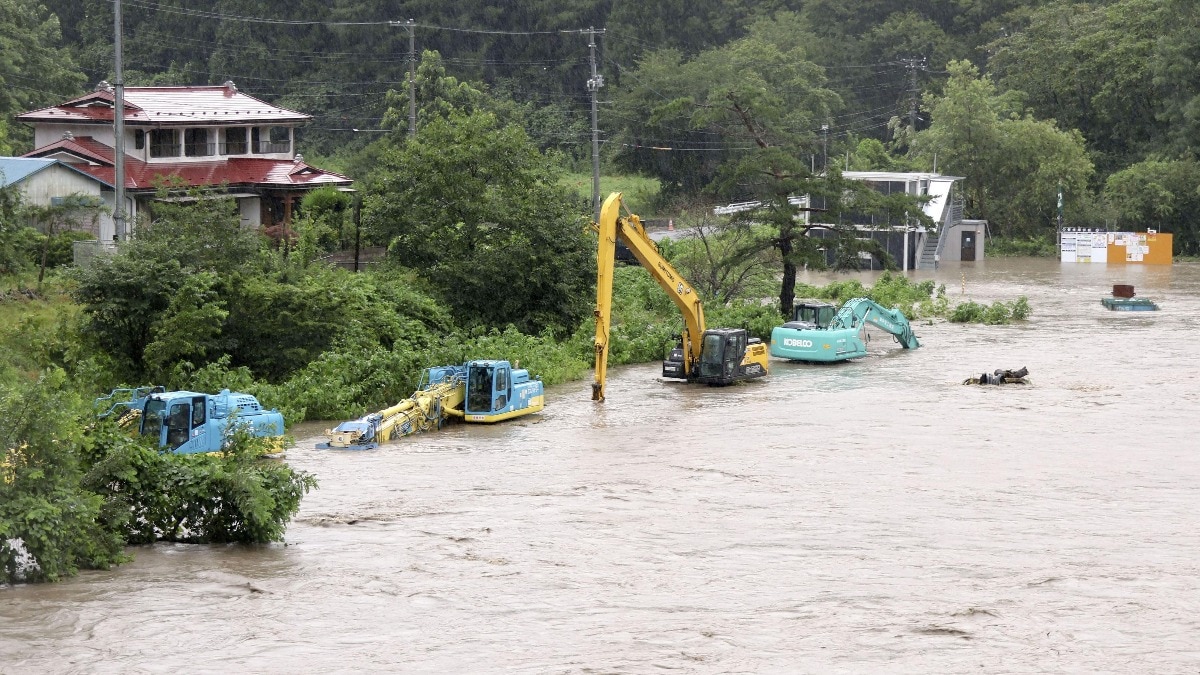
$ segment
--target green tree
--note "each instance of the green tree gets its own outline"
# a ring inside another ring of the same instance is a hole
[[[0,276],[10,276],[19,274],[27,270],[31,262],[27,253],[35,246],[37,231],[27,226],[22,215],[22,194],[17,186],[9,185],[0,185]]]
[[[1173,234],[1173,245],[1176,253],[1187,255],[1200,255],[1200,229],[1193,215],[1200,210],[1200,164],[1192,159],[1170,161],[1151,159],[1131,166],[1108,177],[1104,191],[1105,200],[1116,209],[1121,229],[1138,230],[1155,229]]]
[[[104,527],[101,497],[81,487],[86,467],[82,457],[86,442],[83,427],[77,418],[83,406],[77,395],[65,386],[67,378],[62,371],[47,371],[35,382],[19,384],[16,388],[0,390],[0,508],[0,582],[55,580],[73,574],[80,568],[105,568],[124,559],[121,538]]]
[[[364,223],[377,235],[389,241],[393,258],[427,278],[460,321],[500,327],[510,323],[529,332],[573,330],[588,309],[587,292],[593,282],[592,247],[577,209],[580,205],[557,182],[555,169],[537,151],[521,128],[501,125],[492,113],[476,112],[471,114],[453,113],[446,119],[434,119],[419,129],[415,139],[385,155],[376,181],[368,189],[364,204]]]
[[[125,373],[135,380],[148,376],[145,350],[155,338],[156,325],[163,321],[191,323],[195,310],[175,298],[193,275],[208,273],[226,281],[255,271],[262,242],[259,234],[242,226],[232,199],[198,199],[191,202],[165,202],[156,207],[156,221],[139,227],[136,238],[126,244],[117,256],[99,259],[75,272],[78,283],[73,293],[76,299],[84,308],[87,333],[100,349],[113,357]],[[202,330],[196,337],[201,341],[189,353],[208,353],[213,334]],[[161,365],[169,355],[178,356],[182,349],[177,345],[159,350],[154,362]],[[194,288],[202,298],[209,289]],[[166,336],[165,329],[160,327],[157,335]],[[183,297],[195,299],[190,292]]]
[[[655,104],[631,103],[650,106],[647,117],[653,122],[700,132],[723,150],[721,163],[711,166],[709,190],[727,199],[758,201],[760,207],[737,215],[734,225],[746,228],[766,225],[756,244],[763,249],[775,249],[783,263],[779,311],[789,314],[793,303],[796,272],[801,265],[826,266],[824,247],[832,247],[847,254],[838,256],[838,265],[858,264],[856,253],[862,247],[851,224],[842,222],[850,213],[905,207],[899,199],[879,195],[860,183],[844,180],[835,166],[821,172],[815,172],[813,156],[821,147],[817,131],[841,102],[826,85],[823,69],[808,60],[806,46],[813,41],[803,22],[793,14],[781,13],[775,18],[753,22],[746,37],[682,63],[678,54],[669,52],[649,57],[638,71],[640,86],[658,93]],[[820,217],[805,221],[794,198],[807,195],[819,204]],[[821,241],[807,235],[818,225],[834,234],[831,240]],[[665,174],[662,178],[684,188],[673,175]],[[916,202],[909,200],[909,213],[917,216]],[[871,252],[882,253],[876,245]]]
[[[418,126],[437,118],[445,119],[455,112],[469,114],[487,106],[488,99],[482,88],[447,74],[441,55],[436,51],[425,50],[422,54],[416,73],[415,82]],[[389,90],[385,98],[387,109],[381,123],[383,128],[406,134],[409,128],[409,101],[407,88],[403,91]]]
[[[315,477],[278,462],[261,458],[268,449],[265,439],[252,437],[244,428],[233,433],[223,453],[183,455],[163,452],[141,438],[132,437],[110,422],[95,423],[86,460],[90,468],[81,485],[103,500],[106,527],[127,544],[145,544],[161,541],[197,543],[265,543],[281,541],[288,521],[297,512],[303,495],[318,486]]]
[[[724,46],[703,51],[690,59],[675,50],[663,50],[647,54],[616,91],[616,116],[628,121],[618,139],[624,147],[615,158],[623,167],[660,178],[664,197],[693,194],[711,185],[725,166],[769,145],[795,157],[797,166],[810,164],[809,160],[820,148],[816,135],[841,102],[835,93],[826,86],[825,72],[808,58],[808,46],[814,42],[806,26],[796,15],[784,12],[774,19],[756,21],[748,29],[748,35]]]
[[[1086,155],[1083,137],[1076,131],[1065,132],[1058,129],[1053,121],[1039,121],[1022,113],[1017,95],[1012,92],[998,93],[991,79],[980,75],[976,67],[964,61],[949,64],[950,76],[942,95],[927,94],[925,100],[932,119],[930,128],[920,132],[913,138],[910,154],[914,162],[928,166],[936,159],[939,169],[947,173],[964,176],[967,215],[991,220],[1005,233],[1034,233],[1048,224],[1048,215],[1056,202],[1055,195],[1061,183],[1070,209],[1087,195],[1087,183],[1094,169]]]
[[[762,245],[763,235],[754,228],[731,224],[728,219],[713,215],[713,205],[705,201],[691,202],[677,221],[680,227],[689,231],[681,240],[666,239],[659,243],[661,252],[706,299],[724,305],[737,300],[757,301],[765,294],[771,293],[776,283],[777,262]]]
[[[1121,0],[1087,3],[1059,0],[1029,10],[1010,34],[990,44],[990,65],[1002,86],[1023,92],[1030,107],[1040,117],[1057,119],[1066,128],[1078,128],[1087,140],[1095,161],[1104,176],[1151,153],[1189,153],[1200,138],[1196,99],[1198,51],[1194,34],[1200,25],[1200,6],[1185,0]]]
[[[5,83],[0,89],[0,119],[6,120],[15,114],[56,103],[80,93],[85,78],[62,44],[62,36],[58,18],[35,0],[0,0],[0,82]],[[5,146],[5,135],[9,135],[8,146],[27,146],[32,139],[31,131],[21,125],[5,132],[0,127],[0,147]],[[8,153],[1,147],[0,152]]]
[[[50,251],[57,236],[67,231],[84,228],[90,225],[91,230],[98,231],[97,221],[103,208],[103,202],[97,197],[76,193],[64,197],[61,203],[41,206],[27,205],[24,209],[24,215],[41,228],[40,262],[37,282],[39,290],[43,282],[49,259]]]
[[[150,327],[150,340],[143,353],[146,369],[152,381],[165,382],[177,362],[204,363],[206,356],[220,352],[224,344],[220,339],[224,322],[229,315],[216,289],[219,282],[217,275],[209,270],[186,276],[180,286],[170,298],[163,313]]]

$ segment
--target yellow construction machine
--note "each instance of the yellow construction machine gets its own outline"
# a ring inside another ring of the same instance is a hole
[[[682,313],[685,326],[677,345],[663,364],[663,376],[712,385],[728,385],[741,380],[761,377],[767,375],[768,349],[758,338],[752,338],[745,329],[725,328],[706,329],[701,300],[695,291],[659,252],[656,244],[647,234],[638,215],[622,215],[622,193],[612,193],[603,203],[598,224],[597,284],[594,382],[592,386],[592,400],[604,401],[612,302],[612,289],[616,247],[619,239],[665,291]]]

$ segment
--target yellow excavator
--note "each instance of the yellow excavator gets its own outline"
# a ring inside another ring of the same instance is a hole
[[[695,291],[659,252],[656,243],[648,236],[637,214],[622,215],[622,193],[616,192],[607,197],[601,209],[598,223],[597,284],[594,382],[592,386],[592,400],[604,401],[612,302],[612,287],[618,238],[665,291],[682,313],[685,327],[677,345],[663,364],[663,377],[713,385],[728,385],[741,380],[761,377],[767,375],[768,347],[757,338],[751,338],[745,329],[723,328],[706,329],[701,300]]]

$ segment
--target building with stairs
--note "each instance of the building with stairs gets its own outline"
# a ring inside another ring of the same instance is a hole
[[[987,226],[986,220],[963,220],[963,199],[958,177],[924,172],[845,171],[843,177],[864,182],[883,194],[929,195],[930,199],[921,207],[934,224],[931,229],[918,222],[891,222],[880,216],[865,214],[851,217],[860,233],[860,238],[877,240],[904,271],[919,269],[933,269],[941,262],[982,260]],[[759,202],[743,202],[716,208],[714,214],[725,215],[758,207]],[[829,230],[822,230],[819,225],[820,214],[804,210],[802,217],[815,226],[809,235],[819,237],[828,236]],[[877,269],[882,266],[873,258],[863,257],[863,266]],[[793,204],[808,207],[808,196],[791,198]]]

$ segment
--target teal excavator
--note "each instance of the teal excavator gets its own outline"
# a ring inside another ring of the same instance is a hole
[[[771,356],[797,361],[832,362],[857,358],[867,355],[865,325],[870,324],[891,334],[904,349],[917,349],[920,344],[903,312],[898,309],[886,309],[866,297],[849,299],[839,310],[827,302],[801,302],[794,305],[792,320],[772,330],[770,349]]]

